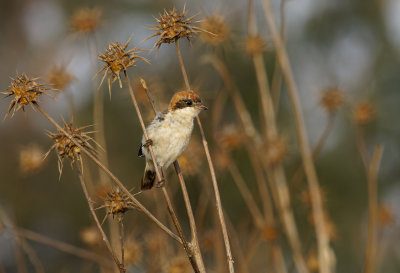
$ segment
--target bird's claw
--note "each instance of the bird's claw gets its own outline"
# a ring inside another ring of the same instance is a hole
[[[161,188],[165,186],[165,179],[162,179],[156,182],[156,186],[157,188]]]
[[[153,143],[152,139],[147,139],[143,145],[143,146],[147,148],[151,145],[153,145]]]

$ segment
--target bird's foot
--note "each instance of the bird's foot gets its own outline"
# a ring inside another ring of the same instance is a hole
[[[152,139],[147,139],[149,140],[146,140],[144,144],[142,145],[147,148],[151,145],[153,145],[153,143]]]
[[[156,182],[156,186],[157,188],[161,188],[165,186],[165,179],[162,179]]]

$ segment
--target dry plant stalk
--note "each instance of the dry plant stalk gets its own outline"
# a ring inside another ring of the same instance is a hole
[[[318,258],[319,268],[321,273],[328,273],[332,271],[334,266],[333,250],[331,248],[329,244],[329,238],[326,225],[324,219],[324,213],[323,206],[319,192],[319,183],[312,157],[311,150],[309,146],[307,133],[297,88],[293,75],[287,53],[283,43],[282,38],[276,25],[274,14],[270,0],[263,0],[262,3],[265,15],[265,19],[269,30],[286,83],[295,118],[296,130],[303,162],[312,200],[312,208],[315,225],[318,248]]]

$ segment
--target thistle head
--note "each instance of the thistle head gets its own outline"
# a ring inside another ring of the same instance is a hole
[[[130,41],[132,37],[132,35],[124,45],[122,45],[118,42],[110,43],[104,54],[100,54],[97,58],[105,63],[103,67],[97,72],[96,76],[104,71],[104,74],[101,80],[100,85],[101,85],[106,77],[107,77],[109,92],[111,98],[111,86],[118,78],[120,88],[122,88],[122,82],[120,76],[120,72],[126,72],[126,69],[132,66],[134,66],[138,59],[148,62],[149,61],[145,58],[136,54],[141,51],[136,48],[126,50]]]
[[[157,32],[149,37],[150,38],[158,36],[158,39],[153,46],[158,48],[164,43],[174,43],[181,38],[185,38],[189,39],[193,37],[194,34],[201,31],[200,27],[195,26],[193,20],[197,15],[187,18],[186,17],[186,8],[180,14],[174,7],[170,12],[164,10],[164,13],[159,15],[159,18],[155,18],[157,24],[148,28]]]
[[[104,200],[105,204],[99,208],[106,208],[107,212],[106,216],[107,215],[112,215],[113,217],[117,216],[117,218],[120,222],[122,220],[124,213],[131,209],[135,208],[135,206],[133,202],[129,199],[128,195],[123,192],[118,188],[113,189],[107,193],[107,195]]]
[[[48,74],[48,80],[51,85],[58,90],[63,90],[76,79],[75,76],[68,72],[65,64],[61,64],[59,65],[54,65],[51,69],[51,70]]]
[[[54,142],[54,143],[46,154],[45,157],[53,150],[57,153],[58,161],[58,166],[59,172],[61,177],[63,166],[63,162],[64,158],[70,159],[71,165],[75,162],[80,161],[82,164],[81,157],[81,148],[76,145],[73,141],[60,130],[58,130],[57,133],[49,133],[48,135]],[[73,127],[72,123],[65,123],[65,120],[63,128],[68,134],[71,137],[82,147],[87,150],[95,153],[95,149],[90,142],[94,142],[93,138],[89,135],[94,132],[88,132],[82,131],[91,126],[91,125],[83,127],[77,128]]]
[[[375,117],[376,115],[376,111],[373,106],[370,102],[365,101],[360,103],[355,107],[353,114],[353,118],[356,124],[361,125],[366,125],[372,121]]]
[[[9,88],[5,91],[0,92],[1,94],[5,94],[7,98],[8,97],[12,97],[8,110],[4,118],[6,118],[13,108],[13,116],[18,110],[23,109],[24,111],[24,107],[28,105],[37,104],[39,101],[39,97],[43,94],[50,96],[46,91],[53,90],[49,86],[37,82],[38,78],[31,78],[24,74],[19,75],[17,72],[16,78],[12,78],[12,81]]]
[[[336,88],[328,88],[323,92],[320,103],[327,111],[331,113],[335,112],[343,105],[345,101],[345,97],[343,93],[341,92]]]
[[[230,34],[230,29],[223,16],[218,14],[213,14],[208,16],[201,20],[200,25],[201,29],[203,30],[200,35],[201,39],[205,42],[210,44],[213,46],[217,46],[227,40]]]
[[[71,20],[71,26],[73,30],[74,31],[78,33],[84,34],[88,34],[92,33],[100,26],[102,13],[102,9],[97,7],[98,8],[82,8],[78,10],[72,15]]]
[[[259,35],[251,35],[253,36],[248,36],[246,40],[245,41],[245,49],[246,53],[252,56],[256,55],[261,54],[267,49],[267,42]]]

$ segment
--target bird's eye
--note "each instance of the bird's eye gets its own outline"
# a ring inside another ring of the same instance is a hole
[[[192,105],[192,101],[191,100],[187,100],[186,103],[189,107],[190,106]]]

